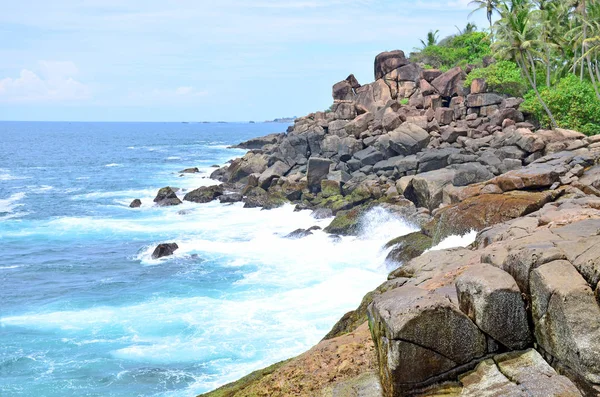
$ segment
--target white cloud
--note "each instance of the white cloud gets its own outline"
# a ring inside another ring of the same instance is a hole
[[[28,69],[22,69],[18,77],[13,78],[7,77],[0,80],[0,102],[7,103],[57,102],[64,102],[84,100],[90,98],[91,94],[89,87],[73,78],[79,72],[76,66],[73,62],[40,61],[38,73]]]

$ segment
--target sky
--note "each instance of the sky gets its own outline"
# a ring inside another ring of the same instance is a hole
[[[440,30],[440,38],[455,33],[469,22],[486,27],[485,11],[468,17],[473,8],[467,0],[255,0],[1,0],[0,8],[0,120],[57,121],[262,121],[279,117],[298,116],[328,108],[332,103],[331,86],[353,72],[362,84],[373,81],[373,60],[379,52],[401,49],[408,53],[418,46],[429,30]]]

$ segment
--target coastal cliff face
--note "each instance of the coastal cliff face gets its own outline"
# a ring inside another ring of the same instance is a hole
[[[322,342],[307,353],[211,393],[206,396],[411,396],[600,396],[600,239],[600,138],[562,129],[539,130],[518,110],[522,100],[486,91],[485,81],[475,80],[470,88],[463,87],[468,70],[456,68],[444,73],[423,69],[407,60],[401,50],[379,54],[375,61],[375,83],[361,86],[352,75],[333,86],[334,104],[329,112],[317,112],[298,119],[287,133],[252,140],[241,146],[252,150],[212,175],[225,183],[215,197],[225,202],[239,200],[249,207],[271,208],[294,201],[299,209],[314,209],[317,216],[336,215],[327,232],[346,235],[356,232],[362,212],[376,205],[383,206],[421,228],[420,232],[391,241],[390,259],[399,263],[386,282],[365,297],[360,307],[344,316]],[[468,248],[423,252],[446,236],[478,230],[476,242]]]

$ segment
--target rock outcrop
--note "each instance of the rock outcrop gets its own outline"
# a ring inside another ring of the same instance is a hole
[[[286,133],[254,140],[242,146],[251,150],[247,154],[211,175],[233,188],[247,207],[273,208],[291,202],[298,210],[312,209],[316,218],[335,216],[325,232],[340,236],[360,233],[362,215],[371,208],[385,207],[420,230],[389,242],[388,265],[398,266],[381,286],[365,296],[357,310],[346,313],[317,347],[301,356],[227,390],[226,396],[268,395],[411,396],[600,396],[600,191],[600,139],[564,129],[538,130],[519,109],[522,99],[491,92],[484,80],[476,80],[467,88],[464,83],[468,71],[458,67],[447,71],[425,70],[409,61],[401,50],[378,54],[374,64],[375,82],[360,85],[352,74],[332,87],[332,111],[312,113],[296,120]],[[359,359],[340,364],[343,377],[327,372],[333,349],[319,359],[325,363],[320,369],[306,359],[328,343],[365,331],[367,318],[373,342],[362,340],[353,352]],[[471,232],[478,231],[475,243],[468,247],[428,252],[429,247],[450,235]],[[288,238],[303,238],[312,232],[303,229],[292,232]],[[364,352],[374,352],[373,364],[365,365]]]
[[[173,255],[173,253],[180,247],[175,243],[163,243],[158,245],[155,249],[152,254],[152,259],[158,259],[164,257]]]
[[[174,190],[170,187],[164,187],[159,190],[154,200],[157,206],[172,206],[182,204],[182,202],[177,196]]]

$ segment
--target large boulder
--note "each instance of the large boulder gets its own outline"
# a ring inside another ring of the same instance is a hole
[[[268,189],[275,178],[280,178],[286,175],[291,168],[290,166],[285,163],[281,161],[276,161],[273,165],[266,169],[260,176],[258,180],[258,185],[264,189]]]
[[[259,174],[268,168],[268,160],[266,155],[250,152],[240,158],[235,160],[229,165],[228,172],[230,176],[228,180],[230,182],[243,182],[247,181],[248,176],[254,173],[258,173]],[[288,142],[286,138],[283,142]],[[286,157],[284,153],[283,157]]]
[[[325,179],[328,174],[330,170],[330,165],[334,163],[328,159],[319,158],[315,157],[311,157],[308,161],[307,173],[308,187],[310,191],[315,193],[319,191],[321,184],[321,180]]]
[[[500,95],[493,93],[479,93],[475,94],[471,94],[467,96],[467,107],[481,107],[486,106],[497,105],[501,104],[504,98]]]
[[[369,123],[373,121],[374,117],[373,113],[368,112],[361,115],[357,116],[354,120],[344,126],[347,134],[356,137],[354,138],[359,138],[362,133],[368,130]]]
[[[223,186],[219,185],[215,185],[213,186],[204,186],[194,190],[188,193],[184,196],[184,201],[188,201],[198,203],[207,203],[216,199],[224,193]]]
[[[173,253],[180,247],[175,243],[163,243],[158,245],[155,249],[152,254],[152,259],[158,259],[164,257],[173,255]]]
[[[400,50],[394,50],[396,51],[385,52],[381,53],[376,56],[374,66],[374,70],[375,80],[381,79],[387,74],[392,71],[402,66],[409,64],[410,61],[407,59],[404,52]]]
[[[354,154],[354,158],[361,162],[362,166],[370,165],[374,165],[380,161],[384,160],[384,155],[372,146],[368,146],[368,147],[355,153]]]
[[[436,213],[434,219],[436,226],[434,235],[437,242],[450,235],[462,235],[472,230],[479,231],[487,227],[529,214],[540,209],[555,198],[554,193],[549,191],[539,192],[515,191],[502,194],[484,194],[468,198],[456,204],[442,208]],[[435,191],[432,187],[426,192]],[[419,194],[426,195],[424,192]]]
[[[391,149],[399,155],[407,156],[408,155],[415,154],[425,148],[429,142],[430,136],[427,131],[415,124],[406,122],[388,134],[390,139],[389,144]]]
[[[343,80],[333,85],[332,90],[332,94],[334,101],[349,100],[353,100],[354,94],[352,86],[347,80]]]
[[[468,268],[456,281],[456,286],[460,309],[472,319],[481,330],[506,347],[512,350],[526,348],[532,341],[531,334],[529,328],[527,314],[521,292],[514,279],[503,270],[487,264],[482,264]]]
[[[433,80],[431,84],[438,92],[441,96],[446,97],[451,97],[455,95],[461,95],[464,89],[463,85],[466,75],[464,71],[460,67],[456,67],[444,73]]]
[[[404,286],[387,292],[375,298],[368,310],[369,322],[377,353],[380,371],[380,379],[384,397],[392,397],[406,394],[419,386],[425,386],[432,378],[438,381],[452,377],[451,370],[460,366],[464,366],[485,355],[486,351],[486,338],[473,322],[446,298],[417,287]]]
[[[571,264],[567,261],[562,260],[547,263],[532,271],[530,282],[532,305],[532,315],[535,327],[535,338],[540,347],[572,372],[576,373],[589,384],[599,386],[600,382],[600,308],[589,285]]]
[[[171,187],[166,187],[159,189],[155,198],[153,201],[159,206],[172,206],[181,204],[182,202],[177,196]]]

